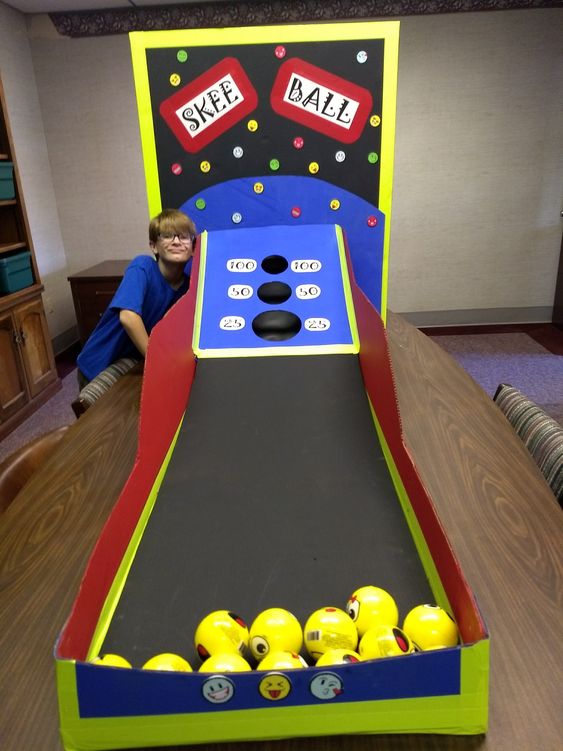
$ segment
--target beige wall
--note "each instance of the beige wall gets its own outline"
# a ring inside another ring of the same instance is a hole
[[[562,86],[563,82],[559,32],[563,11],[545,9],[403,18],[401,26],[396,152],[388,303],[394,310],[413,313],[418,323],[485,322],[549,319],[560,247],[563,158]],[[29,25],[30,62],[25,34],[21,48],[10,40],[16,60],[10,75],[12,99],[21,84],[26,111],[31,97],[37,116],[27,137],[41,144],[41,163],[49,170],[40,122],[42,118],[56,200],[54,207],[52,190],[46,191],[44,206],[36,189],[29,214],[38,214],[32,225],[45,232],[45,217],[57,211],[69,271],[75,271],[109,257],[131,257],[146,250],[147,205],[128,39],[125,35],[74,40],[58,36],[46,17],[36,16]],[[49,293],[63,312],[53,320],[53,334],[68,321],[69,291],[54,281]],[[63,255],[58,233],[56,242],[37,246],[40,267],[47,268]],[[0,29],[6,15],[21,35],[21,17],[0,4]],[[0,65],[3,69],[6,57],[0,32]],[[34,175],[34,158],[27,160],[26,174]],[[30,87],[34,74],[38,85]]]

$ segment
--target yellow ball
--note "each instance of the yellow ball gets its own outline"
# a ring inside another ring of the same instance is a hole
[[[272,651],[262,659],[257,669],[260,670],[287,670],[308,667],[306,662],[298,653],[287,651]]]
[[[132,668],[132,665],[124,658],[118,655],[110,653],[104,654],[106,655],[94,657],[91,661],[93,663],[108,666],[122,668]]]
[[[301,626],[295,616],[290,612],[281,608],[270,608],[259,614],[251,625],[249,633],[249,644],[252,654],[257,660],[261,660],[272,651],[286,651],[298,653],[302,646],[303,638]]]
[[[398,609],[394,599],[386,590],[375,586],[364,586],[356,590],[351,596],[346,606],[346,611],[355,623],[360,637],[364,635],[369,628],[379,625],[397,626],[399,618]]]
[[[248,644],[249,634],[247,626],[241,618],[233,612],[225,610],[218,610],[207,615],[199,624],[196,630],[194,640],[196,649],[200,657],[204,660],[213,654],[224,653],[243,653]]]
[[[425,650],[435,647],[451,647],[457,645],[459,638],[459,633],[455,622],[447,612],[437,605],[423,604],[412,609],[404,619],[403,629],[419,649]]]
[[[409,654],[413,652],[415,648],[406,634],[400,628],[393,626],[379,625],[368,630],[360,640],[359,651],[362,658],[366,659],[381,658]]]
[[[355,624],[346,612],[338,608],[332,607],[325,607],[317,610],[310,615],[304,627],[304,640],[307,649],[312,658],[316,660],[323,654],[332,649],[346,649],[355,650],[358,642],[358,634]]]
[[[356,651],[345,649],[334,649],[326,652],[320,657],[316,663],[316,667],[323,666],[358,663],[363,659],[361,657]]]
[[[185,659],[178,655],[173,653],[161,653],[151,658],[143,665],[143,669],[148,670],[184,672],[192,672],[192,669],[190,665]]]
[[[234,672],[244,672],[253,670],[250,665],[240,654],[234,653],[219,653],[211,656],[203,662],[199,669],[199,672],[221,673]]]

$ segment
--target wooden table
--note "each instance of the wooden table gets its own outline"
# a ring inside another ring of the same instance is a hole
[[[406,441],[434,501],[467,578],[476,595],[491,634],[490,728],[487,736],[354,736],[197,746],[218,751],[368,751],[384,749],[466,751],[472,749],[559,751],[563,734],[563,715],[560,704],[563,657],[561,618],[563,513],[528,453],[494,403],[444,351],[401,318],[390,313],[388,321],[389,342]],[[71,608],[88,556],[131,468],[134,459],[141,376],[129,373],[72,427],[55,454],[33,478],[0,520],[0,748],[4,751],[54,751],[60,748],[54,668],[53,644]]]

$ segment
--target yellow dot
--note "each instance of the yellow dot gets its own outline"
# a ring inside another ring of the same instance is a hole
[[[174,73],[170,76],[169,82],[170,80],[170,84],[174,86],[178,86],[180,84],[181,80],[180,76],[178,74]]]
[[[256,120],[252,119],[248,121],[247,127],[249,131],[254,132],[258,129],[258,123]]]
[[[378,115],[372,115],[369,122],[372,127],[376,127],[380,125],[381,119]]]
[[[316,162],[311,162],[308,169],[311,174],[316,174],[319,170],[319,164]]]
[[[338,210],[340,206],[340,201],[337,199],[332,199],[330,203],[330,208],[333,210]]]
[[[264,185],[260,182],[256,182],[253,187],[255,193],[259,194],[263,193],[264,189]]]
[[[202,161],[200,164],[200,170],[205,173],[209,172],[211,168],[210,162],[206,161]]]

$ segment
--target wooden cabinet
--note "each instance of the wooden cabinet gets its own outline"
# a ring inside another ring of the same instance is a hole
[[[3,88],[0,80],[0,163],[13,163],[15,197],[0,199],[0,258],[8,259],[14,251],[26,250],[30,252],[31,277],[27,286],[20,289],[16,285],[0,296],[0,440],[15,428],[60,388],[50,337],[41,296],[43,289],[37,267],[9,125]]]
[[[92,267],[68,277],[70,283],[77,320],[81,345],[85,343],[99,321],[114,295],[123,277],[124,272],[130,261],[126,259],[104,261]]]

